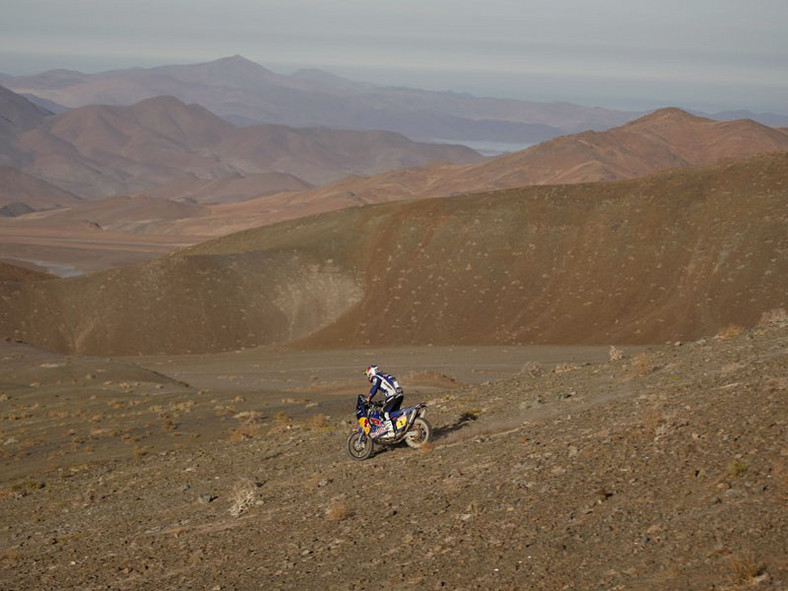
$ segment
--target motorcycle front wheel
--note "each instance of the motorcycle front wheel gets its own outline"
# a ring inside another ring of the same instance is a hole
[[[418,417],[414,421],[405,438],[406,444],[415,449],[420,449],[428,442],[429,442],[432,436],[432,428],[429,422],[422,417]]]
[[[372,455],[374,448],[374,443],[370,437],[357,430],[349,435],[346,444],[347,451],[350,457],[355,460],[366,460]]]

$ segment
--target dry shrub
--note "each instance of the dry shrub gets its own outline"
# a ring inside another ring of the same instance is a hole
[[[559,374],[564,373],[575,370],[578,366],[574,364],[567,362],[563,362],[556,365],[553,369],[553,373]]]
[[[173,431],[177,430],[178,426],[172,417],[164,414],[161,418],[162,420],[162,428],[166,431]]]
[[[245,440],[257,438],[262,434],[262,425],[255,423],[246,422],[230,430],[228,440],[233,443]]]
[[[293,419],[289,417],[286,413],[279,411],[274,418],[274,426],[270,429],[269,433],[274,434],[283,432],[291,429],[293,425]]]
[[[729,557],[728,566],[733,584],[748,583],[765,573],[766,569],[766,565],[761,561],[757,560],[752,553],[747,553],[742,555]]]
[[[748,471],[749,467],[747,464],[737,459],[732,462],[728,467],[728,472],[732,477],[736,477],[740,476]]]
[[[725,340],[733,338],[743,333],[746,330],[742,327],[737,325],[731,324],[718,332],[715,338],[721,340]]]
[[[235,415],[234,418],[242,420],[239,426],[230,430],[228,439],[232,442],[236,442],[259,437],[263,432],[262,421],[264,417],[261,413],[254,411],[244,411]]]
[[[620,361],[624,356],[624,352],[621,348],[611,345],[609,351],[609,359],[611,362]]]
[[[634,363],[636,375],[640,376],[644,376],[650,373],[653,368],[653,363],[651,355],[647,352],[642,352],[634,357]]]
[[[540,362],[534,361],[528,361],[522,368],[520,372],[521,374],[526,375],[530,377],[536,377],[541,376],[544,372],[543,366]]]
[[[776,308],[763,313],[758,324],[761,326],[783,326],[788,324],[788,312],[783,308]]]
[[[171,411],[180,412],[190,412],[195,405],[194,401],[189,400],[189,401],[172,402],[169,406]]]
[[[330,504],[326,510],[326,515],[329,520],[334,521],[341,521],[347,519],[351,514],[346,504],[341,500],[334,499]]]
[[[21,553],[17,548],[12,548],[3,552],[0,556],[0,564],[5,563],[9,565],[18,562],[21,558]]]
[[[238,517],[249,509],[253,505],[257,486],[251,479],[245,478],[235,484],[230,494],[230,503],[229,513],[234,517]]]
[[[324,430],[329,428],[330,424],[327,416],[320,414],[311,417],[308,421],[308,425],[310,429],[315,430]]]
[[[135,446],[133,451],[135,460],[140,461],[143,457],[147,455],[151,452],[151,448],[148,446]]]

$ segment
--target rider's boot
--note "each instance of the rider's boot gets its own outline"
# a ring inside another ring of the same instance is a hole
[[[392,435],[392,437],[396,434],[396,429],[394,419],[390,417],[389,413],[384,413],[384,417],[387,422],[387,431],[386,436]]]

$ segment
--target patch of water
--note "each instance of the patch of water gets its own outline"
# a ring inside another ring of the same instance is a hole
[[[485,156],[497,156],[509,153],[520,151],[536,145],[536,143],[513,143],[493,141],[477,140],[450,140],[438,138],[433,138],[425,141],[432,143],[447,144],[457,144],[466,146],[476,151]]]
[[[32,261],[37,265],[46,269],[50,273],[62,278],[76,277],[84,274],[84,271],[68,264],[48,262],[46,261],[37,261]]]

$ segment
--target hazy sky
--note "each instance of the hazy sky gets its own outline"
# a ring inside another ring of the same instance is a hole
[[[539,101],[564,101],[637,110],[672,105],[709,111],[742,108],[788,114],[788,0],[207,0],[3,0],[0,27],[0,72],[17,76],[61,67],[89,72],[131,67],[205,62],[237,53],[279,73],[288,73],[300,67],[316,67],[357,80]]]

